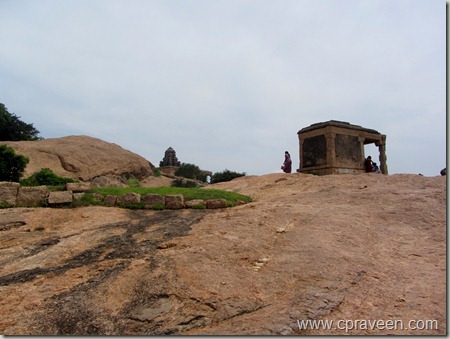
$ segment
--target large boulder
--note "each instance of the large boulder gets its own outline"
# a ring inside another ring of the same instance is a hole
[[[91,187],[91,183],[77,182],[75,183],[66,183],[66,189],[67,191],[71,191],[74,193],[82,193],[90,191]]]
[[[212,200],[207,200],[206,205],[207,208],[210,209],[226,208],[228,207],[227,202],[225,199],[210,199]]]
[[[179,194],[175,194],[177,195],[166,195],[165,198],[165,207],[168,209],[181,209],[185,207],[184,199],[183,195]]]
[[[106,142],[99,139],[87,136],[66,136],[68,137],[46,139],[33,141],[10,141],[0,142],[13,148],[16,152],[29,158],[30,160],[25,169],[23,177],[27,177],[43,168],[49,168],[59,176],[69,177],[83,181],[89,181],[95,177],[109,175],[119,175],[127,178],[134,177],[141,179],[153,175],[152,167],[155,167],[151,163],[142,157],[115,144]]]
[[[156,208],[161,206],[165,206],[165,197],[161,195],[157,194],[148,194],[141,197],[141,201],[145,204],[145,208]]]
[[[117,202],[115,202],[119,205],[124,204],[136,204],[140,203],[141,199],[141,197],[140,195],[136,193],[130,192],[131,193],[124,194],[117,197]]]
[[[206,208],[206,202],[202,199],[195,199],[191,200],[185,201],[185,204],[187,208]]]
[[[46,205],[46,201],[50,191],[48,189],[46,186],[36,186],[34,187],[19,187],[18,193],[16,201],[16,206],[21,207],[31,207],[35,206],[37,207]]]
[[[19,183],[11,182],[0,182],[0,204],[5,204],[13,206],[17,203],[16,202],[17,196],[20,185]]]
[[[48,200],[47,200],[49,205],[60,204],[65,204],[72,203],[73,199],[73,195],[72,191],[53,191],[55,192],[50,192],[48,196]]]

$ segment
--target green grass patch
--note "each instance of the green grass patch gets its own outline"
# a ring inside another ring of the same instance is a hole
[[[231,203],[239,201],[248,202],[253,201],[250,197],[237,193],[214,189],[189,188],[179,187],[160,187],[156,188],[136,187],[97,187],[90,190],[95,193],[106,195],[113,195],[117,196],[129,193],[136,193],[142,196],[147,194],[172,195],[181,194],[187,202],[189,200],[200,199],[206,200],[213,199],[224,199]]]
[[[163,210],[165,209],[165,206],[161,204],[156,204],[152,206],[153,211],[154,210],[160,210],[158,211]]]
[[[95,198],[93,194],[91,193],[84,193],[80,199],[73,200],[71,207],[75,207],[90,206],[94,205],[95,206],[99,206],[101,205],[101,201]]]
[[[7,202],[0,202],[0,209],[2,209],[14,207],[14,205]]]

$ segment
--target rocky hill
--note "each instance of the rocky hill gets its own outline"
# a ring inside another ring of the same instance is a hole
[[[186,334],[346,334],[345,324],[349,334],[446,334],[446,178],[414,175],[382,175],[374,174],[317,176],[294,173],[244,177],[209,187],[236,191],[253,197],[255,202],[223,210],[154,211],[99,207],[89,207],[73,209],[21,208],[0,210],[0,333],[7,335]],[[332,329],[299,329],[302,321],[333,320]],[[376,321],[395,321],[397,328],[369,325]],[[423,329],[425,321],[429,321],[429,329]]]
[[[34,141],[0,142],[13,148],[18,153],[28,157],[30,160],[25,170],[24,176],[26,177],[38,171],[42,168],[49,168],[59,176],[69,177],[84,181],[89,181],[95,177],[108,175],[131,176],[141,179],[154,175],[151,169],[154,166],[146,159],[115,144],[106,142],[99,139],[87,136],[68,136],[60,138],[52,138]]]

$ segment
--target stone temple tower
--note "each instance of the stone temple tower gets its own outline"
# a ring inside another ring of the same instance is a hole
[[[160,167],[168,166],[172,166],[179,167],[180,165],[180,160],[179,162],[176,156],[176,151],[171,147],[169,147],[165,152],[164,158],[163,159],[160,163]]]
[[[164,157],[162,161],[160,161],[160,168],[161,172],[167,175],[171,175],[173,176],[177,168],[180,167],[181,162],[177,159],[175,150],[171,147],[169,147],[165,152],[165,153]]]

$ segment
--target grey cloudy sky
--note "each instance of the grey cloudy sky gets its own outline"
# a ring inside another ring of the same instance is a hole
[[[175,149],[179,160],[216,172],[227,169],[252,175],[280,172],[285,150],[290,151],[296,170],[299,162],[298,131],[316,122],[339,120],[377,130],[386,136],[389,173],[418,173],[435,176],[446,166],[446,1],[440,0],[103,0],[0,0],[0,102],[27,123],[33,123],[45,139],[73,135],[89,135],[121,146],[144,157],[157,166],[169,145]],[[368,146],[365,154],[377,158],[376,146]]]

